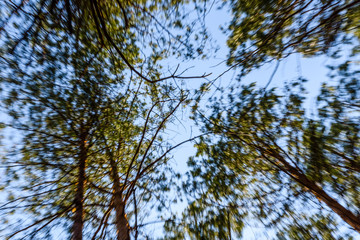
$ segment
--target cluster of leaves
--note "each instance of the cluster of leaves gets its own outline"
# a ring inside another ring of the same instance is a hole
[[[228,45],[230,49],[230,54],[228,60],[228,64],[232,66],[241,67],[245,73],[252,69],[256,68],[271,60],[275,59],[279,60],[294,52],[298,52],[306,56],[311,56],[326,53],[334,46],[342,47],[347,42],[351,42],[351,37],[360,38],[359,21],[360,1],[355,1],[312,0],[302,1],[295,0],[273,1],[260,0],[256,1],[235,0],[228,3],[232,11],[232,20],[227,30],[230,35],[228,39]]]
[[[77,40],[86,41],[94,47],[101,47],[112,48],[129,68],[136,71],[136,65],[148,61],[148,68],[155,69],[161,68],[161,65],[155,65],[158,61],[170,55],[181,55],[193,58],[204,52],[205,44],[208,37],[204,27],[203,18],[198,18],[198,22],[192,21],[190,16],[200,14],[206,14],[206,6],[199,6],[194,2],[195,10],[190,11],[192,5],[185,8],[186,1],[101,1],[95,0],[86,2],[75,0],[21,0],[17,1],[1,1],[1,21],[0,30],[2,34],[2,39],[7,47],[7,52],[13,55],[19,45],[25,42],[30,42],[34,45],[46,47],[46,42],[51,36],[56,35],[56,29],[62,29],[61,38],[73,38]],[[156,77],[156,73],[140,74],[144,77],[149,76]],[[139,58],[142,54],[146,57],[140,62]],[[85,33],[80,33],[79,29],[89,31]],[[194,45],[193,39],[196,39],[196,45]],[[139,49],[143,52],[140,56]]]

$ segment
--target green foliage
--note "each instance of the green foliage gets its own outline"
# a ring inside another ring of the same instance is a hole
[[[120,196],[124,208],[122,213],[133,227],[131,232],[137,235],[140,230],[141,222],[149,211],[137,211],[148,202],[152,205],[163,207],[166,203],[164,192],[168,191],[172,172],[166,165],[169,151],[174,147],[164,141],[163,132],[175,111],[186,99],[186,91],[174,87],[175,72],[161,80],[163,73],[161,60],[175,53],[183,53],[195,58],[191,48],[191,29],[186,31],[187,40],[176,40],[171,31],[173,22],[178,22],[182,17],[181,6],[187,2],[159,1],[124,2],[120,1],[46,1],[1,2],[4,9],[2,18],[1,67],[7,70],[2,72],[0,80],[2,87],[1,97],[3,109],[11,119],[5,125],[17,129],[21,138],[16,142],[17,146],[9,152],[3,162],[6,168],[5,191],[10,198],[0,205],[0,211],[5,214],[16,213],[7,217],[6,227],[1,236],[22,239],[57,239],[53,231],[63,231],[63,238],[69,238],[73,233],[73,224],[80,205],[85,209],[79,213],[85,223],[82,233],[85,239],[116,239],[115,197]],[[120,185],[119,193],[115,187],[116,183]],[[84,183],[83,193],[78,189]],[[169,13],[175,13],[174,17],[169,17]],[[84,177],[79,176],[83,169]]]
[[[211,48],[204,22],[207,12],[207,1],[138,1],[21,0],[0,2],[0,63],[1,105],[9,119],[0,125],[16,129],[19,134],[15,147],[9,150],[2,159],[6,174],[0,188],[8,198],[0,206],[0,213],[5,215],[1,237],[24,239],[51,239],[57,231],[64,230],[64,239],[74,234],[75,217],[79,215],[84,239],[119,239],[119,216],[126,220],[124,226],[134,236],[148,237],[147,233],[141,231],[142,221],[152,209],[167,210],[170,206],[165,194],[179,177],[167,164],[169,160],[168,153],[175,147],[167,142],[166,126],[180,106],[191,103],[186,90],[180,88],[177,82],[184,78],[175,65],[164,68],[169,58],[193,59],[206,56]],[[310,115],[304,105],[306,94],[301,78],[286,85],[284,91],[259,89],[253,83],[242,87],[232,86],[230,92],[221,91],[221,97],[211,99],[212,115],[199,114],[201,96],[210,90],[212,83],[204,83],[197,90],[193,107],[194,119],[203,126],[204,134],[196,144],[197,154],[188,161],[191,170],[183,187],[190,203],[179,220],[175,215],[165,222],[166,239],[225,239],[240,238],[246,227],[257,221],[271,231],[275,231],[279,239],[351,239],[350,235],[341,234],[338,229],[349,216],[358,219],[360,203],[358,199],[360,163],[359,154],[359,71],[355,70],[351,60],[332,69],[331,75],[339,84],[326,83],[322,86],[315,115]],[[307,56],[330,53],[337,57],[336,46],[341,43],[354,43],[360,36],[358,28],[360,6],[358,1],[261,1],[234,0],[229,2],[233,18],[228,28],[229,66],[240,66],[243,74],[273,59],[279,60],[296,51]],[[332,203],[343,208],[335,212]],[[354,47],[351,52],[356,55],[360,48]]]
[[[337,85],[323,84],[318,99],[318,108],[310,115],[304,107],[306,93],[303,86],[304,78],[286,84],[284,93],[274,89],[266,90],[256,88],[255,84],[245,85],[239,91],[233,87],[227,98],[223,91],[220,98],[212,98],[212,113],[208,116],[201,114],[196,115],[197,121],[203,125],[203,132],[215,134],[201,138],[196,145],[197,151],[196,157],[189,159],[188,164],[191,170],[184,188],[192,201],[175,225],[167,224],[169,236],[175,236],[178,231],[194,239],[217,239],[224,235],[223,239],[229,239],[231,234],[241,234],[244,226],[259,222],[269,230],[277,232],[277,239],[352,239],[339,229],[342,215],[332,209],[317,195],[316,190],[330,195],[356,216],[360,210],[360,205],[357,196],[359,185],[359,170],[357,166],[360,160],[359,121],[359,72],[352,67],[345,68],[341,64],[334,75]],[[212,209],[216,209],[215,216],[221,216],[220,211],[228,212],[230,217],[237,220],[230,221],[219,218],[212,218]],[[203,224],[193,228],[194,221]],[[227,226],[233,230],[223,233]],[[179,235],[176,239],[182,239],[183,235]]]
[[[230,6],[232,13],[232,20],[227,30],[230,35],[227,42],[230,49],[230,54],[228,60],[228,65],[241,67],[244,73],[274,59],[281,59],[286,57],[294,52],[298,52],[306,56],[311,56],[326,53],[338,46],[340,47],[347,42],[350,43],[352,38],[359,39],[358,17],[359,18],[360,5],[358,1],[322,1],[318,0],[296,1],[292,0],[278,1],[256,0],[257,1],[235,0],[224,3]]]

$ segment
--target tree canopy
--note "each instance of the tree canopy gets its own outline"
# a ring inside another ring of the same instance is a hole
[[[166,191],[165,183],[171,171],[162,172],[168,159],[167,153],[174,147],[169,143],[163,143],[161,135],[174,113],[186,100],[186,91],[175,86],[171,80],[184,77],[175,69],[164,77],[159,61],[169,55],[172,48],[188,47],[174,36],[168,41],[162,33],[172,36],[170,30],[174,23],[160,22],[162,16],[154,17],[160,4],[165,16],[168,3],[129,3],[129,17],[120,1],[116,3],[92,1],[85,3],[77,1],[22,1],[18,3],[10,2],[1,3],[10,11],[4,14],[3,28],[2,67],[7,70],[1,74],[3,109],[13,120],[5,122],[7,126],[14,128],[24,134],[18,147],[9,152],[3,162],[7,172],[6,186],[8,201],[1,206],[2,212],[8,216],[4,220],[7,224],[2,237],[21,239],[25,238],[48,239],[63,230],[63,238],[82,239],[130,239],[130,234],[136,238],[141,232],[139,218],[146,215],[146,211],[137,211],[138,206],[153,200],[159,191]],[[32,219],[23,219],[25,212],[34,215]],[[140,47],[150,43],[150,51]],[[136,215],[129,223],[128,216]],[[155,204],[163,204],[161,197]],[[175,13],[177,4],[171,4]],[[19,25],[26,19],[29,24]],[[123,25],[119,23],[120,18],[124,21]]]
[[[228,2],[232,12],[232,19],[227,30],[230,35],[227,42],[230,50],[228,61],[230,66],[241,67],[244,72],[258,67],[272,60],[280,60],[293,53],[297,52],[307,56],[311,56],[333,52],[344,47],[345,43],[350,43],[353,37],[359,39],[360,35],[359,26],[359,21],[360,1],[331,1],[315,0],[299,1],[295,0],[275,1],[271,1],[261,0],[257,1],[236,0]],[[355,51],[359,50],[355,43]]]
[[[239,89],[234,86],[226,96],[225,90],[218,97],[210,98],[212,112],[209,116],[197,111],[195,116],[203,131],[211,134],[201,138],[196,145],[197,154],[188,161],[190,169],[185,190],[192,200],[180,219],[168,221],[169,238],[182,239],[186,236],[196,239],[231,239],[231,234],[241,236],[245,223],[260,221],[269,231],[274,228],[278,239],[348,239],[352,239],[341,230],[341,220],[347,223],[349,228],[359,232],[359,208],[358,193],[359,171],[358,167],[359,153],[359,71],[356,65],[347,63],[333,68],[334,73],[333,77],[334,84],[324,83],[318,96],[316,109],[305,109],[306,91],[303,85],[306,80],[301,78],[288,83],[283,90],[256,88],[256,84],[244,85]]]
[[[145,226],[156,208],[164,221],[164,239],[228,239],[241,238],[249,225],[259,225],[274,239],[353,239],[360,231],[359,173],[360,169],[360,90],[358,54],[360,0],[329,1],[242,1],[151,1],[5,0],[0,2],[0,87],[1,112],[5,117],[0,127],[12,128],[18,136],[12,141],[3,141],[5,153],[1,155],[4,176],[1,181],[0,213],[2,224],[0,236],[7,239],[155,239]],[[259,87],[256,82],[248,84],[241,82],[244,75],[272,61],[279,61],[294,53],[309,57],[322,54],[335,59],[337,65],[329,66],[329,79],[321,87],[315,106],[307,107],[306,79],[301,76],[284,84],[282,88]],[[207,14],[216,5],[232,18],[224,31],[228,38],[227,70],[240,69],[238,80],[224,87],[212,85],[219,78],[209,79],[210,74],[197,71],[198,75],[188,75],[182,66],[182,62],[211,56],[215,50],[206,25]],[[194,123],[201,133],[182,142],[172,141],[176,134],[166,128],[173,122],[179,123],[177,111],[188,106]],[[186,142],[194,142],[197,153],[188,160],[188,173],[180,176],[170,163],[171,151]],[[187,205],[180,216],[171,212],[172,203],[167,194],[180,193],[179,178]],[[198,80],[195,89],[188,89],[183,82]]]

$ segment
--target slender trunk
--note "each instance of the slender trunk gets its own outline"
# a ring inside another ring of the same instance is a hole
[[[227,210],[227,218],[228,224],[229,240],[232,240],[231,229],[231,225],[230,214],[230,210]]]
[[[125,215],[125,214],[124,210],[125,206],[123,202],[121,202],[121,199],[115,199],[117,198],[115,195],[114,205],[115,203],[116,218],[117,238],[117,240],[130,240],[130,231],[128,221]]]
[[[83,217],[84,213],[83,204],[84,197],[85,175],[86,161],[87,157],[86,142],[86,137],[84,136],[85,137],[81,137],[80,149],[80,153],[78,161],[78,176],[76,193],[74,201],[75,210],[73,227],[72,232],[72,240],[82,240],[83,236],[82,234],[83,226]]]
[[[311,193],[315,195],[318,200],[324,203],[333,211],[347,223],[358,232],[360,233],[360,218],[352,212],[343,206],[337,201],[335,199],[328,195],[326,191],[324,191],[322,187],[318,186],[315,182],[311,180],[304,174],[294,167],[290,165],[287,161],[278,155],[276,156],[284,165],[285,169],[288,173],[290,175],[299,183],[309,189]]]
[[[112,157],[111,155],[110,157],[111,173],[113,184],[114,203],[115,213],[115,223],[117,231],[117,240],[130,240],[130,230],[128,221],[126,217],[125,210],[125,203],[122,198],[122,194],[121,190],[120,181],[118,174],[117,167],[116,163]]]
[[[137,208],[137,204],[135,190],[134,188],[133,194],[134,204],[135,220],[135,234],[134,239],[137,240],[138,238],[138,224],[137,217],[138,219]]]

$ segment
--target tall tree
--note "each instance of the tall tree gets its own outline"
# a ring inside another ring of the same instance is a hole
[[[175,70],[163,78],[159,61],[167,55],[181,53],[180,49],[185,47],[190,56],[193,50],[190,43],[182,40],[168,30],[173,27],[180,28],[178,3],[166,2],[131,2],[91,1],[87,2],[71,1],[46,1],[1,2],[2,6],[10,12],[4,12],[1,29],[2,33],[2,65],[6,71],[2,73],[3,101],[7,112],[13,120],[8,125],[25,133],[21,147],[3,162],[8,168],[8,189],[15,194],[9,193],[9,200],[0,207],[6,213],[11,212],[18,207],[36,216],[33,220],[26,220],[14,226],[15,217],[11,217],[5,235],[10,238],[50,238],[54,227],[61,224],[73,239],[92,238],[106,238],[129,239],[131,230],[125,209],[131,212],[129,199],[150,201],[150,195],[157,190],[156,183],[167,180],[160,168],[167,160],[167,153],[173,148],[161,141],[161,133],[175,111],[185,99],[185,93],[172,85],[171,80],[183,78]],[[168,18],[169,10],[177,13],[175,18]],[[150,52],[149,57],[142,57],[140,47],[145,52]],[[138,235],[137,219],[134,228],[134,237]],[[132,209],[137,216],[137,205]],[[163,38],[164,31],[170,40]],[[145,45],[150,46],[150,50],[144,50]],[[149,185],[148,180],[154,180],[153,185]]]
[[[109,86],[108,81],[99,71],[107,68],[103,65],[94,65],[97,69],[88,70],[81,69],[96,54],[89,51],[80,53],[80,49],[74,52],[65,51],[60,46],[68,47],[68,43],[56,40],[48,40],[49,47],[46,52],[34,50],[32,54],[38,54],[29,65],[23,64],[21,60],[14,59],[12,68],[7,68],[7,76],[3,80],[3,84],[6,88],[3,99],[13,121],[10,125],[17,129],[25,131],[24,144],[19,153],[5,162],[9,167],[9,184],[15,184],[11,179],[13,175],[23,172],[20,181],[25,181],[25,185],[19,183],[20,190],[15,192],[20,197],[8,203],[3,210],[14,208],[22,200],[24,208],[40,216],[32,223],[25,222],[18,226],[19,230],[9,235],[10,237],[29,229],[33,230],[30,235],[41,235],[41,229],[63,217],[73,219],[71,230],[74,239],[81,239],[85,214],[84,201],[86,194],[87,166],[89,162],[90,147],[93,143],[97,126],[100,120],[100,115]],[[96,58],[97,64],[100,64],[101,58]],[[27,191],[33,194],[24,195]]]
[[[342,220],[350,229],[359,232],[360,222],[359,214],[360,206],[357,198],[359,178],[358,167],[360,150],[359,131],[359,71],[355,69],[356,65],[347,62],[335,68],[333,76],[337,81],[338,85],[324,84],[318,97],[318,106],[316,110],[304,108],[305,92],[301,79],[288,84],[282,94],[274,90],[255,89],[255,84],[243,86],[240,92],[234,87],[228,97],[213,98],[212,113],[209,117],[198,113],[198,120],[203,123],[203,131],[215,134],[203,138],[196,146],[198,150],[196,157],[189,159],[189,165],[192,169],[186,190],[194,199],[184,212],[183,221],[168,221],[167,227],[174,239],[182,239],[185,233],[197,239],[206,238],[230,239],[232,233],[240,236],[245,223],[259,221],[270,229],[275,229],[279,238],[304,239],[344,239],[348,236],[337,228]],[[175,226],[183,226],[185,230],[173,231]]]
[[[144,175],[148,180],[154,170],[166,162],[166,156],[171,148],[158,141],[161,133],[174,112],[185,99],[181,94],[177,97],[177,90],[168,85],[164,88],[143,82],[138,78],[132,78],[128,81],[123,80],[123,76],[119,74],[112,76],[106,73],[114,66],[98,56],[90,66],[85,56],[79,56],[78,50],[73,64],[64,69],[59,68],[62,59],[68,61],[68,56],[61,56],[52,51],[45,61],[45,65],[36,64],[38,68],[33,72],[24,70],[20,67],[15,67],[2,84],[12,91],[5,91],[4,102],[14,120],[9,126],[27,133],[23,140],[24,146],[19,153],[4,162],[8,167],[10,191],[19,175],[18,191],[13,192],[19,197],[13,197],[0,208],[6,212],[19,207],[29,211],[39,218],[32,222],[24,222],[8,236],[31,237],[49,237],[46,232],[60,222],[65,224],[64,228],[71,229],[72,239],[82,239],[84,231],[86,238],[95,238],[98,232],[103,238],[108,230],[108,237],[112,237],[109,215],[115,209],[115,226],[117,230],[117,239],[129,239],[130,227],[125,213],[130,197],[139,198],[146,191],[156,191],[154,186],[147,190]],[[76,68],[83,66],[88,67],[79,76]],[[151,184],[156,185],[156,179],[162,178],[155,175]],[[85,227],[83,222],[91,222],[93,226]],[[72,228],[65,227],[72,221]],[[137,187],[138,195],[133,194]],[[80,60],[85,57],[85,61]]]
[[[197,118],[203,125],[203,132],[208,133],[210,137],[203,138],[197,146],[198,154],[189,160],[190,171],[189,180],[184,188],[193,201],[184,212],[182,222],[175,217],[167,222],[166,228],[170,233],[167,238],[182,239],[187,236],[198,239],[209,238],[232,239],[234,234],[241,235],[244,226],[250,218],[259,220],[267,227],[276,229],[279,238],[306,239],[340,239],[347,236],[337,230],[337,222],[340,218],[353,229],[359,232],[359,214],[358,201],[353,197],[357,191],[354,187],[358,181],[356,167],[359,151],[358,128],[354,126],[358,120],[358,81],[356,77],[359,71],[351,71],[350,57],[345,64],[340,65],[335,75],[341,79],[337,87],[324,85],[319,100],[320,106],[315,116],[310,117],[309,109],[303,108],[304,91],[294,92],[301,83],[296,82],[287,86],[284,97],[274,90],[257,89],[252,85],[243,87],[241,92],[236,92],[237,86],[232,86],[228,98],[212,99],[212,116],[199,112]],[[337,56],[344,44],[349,43],[353,53],[358,53],[358,20],[360,3],[356,1],[235,1],[228,2],[232,11],[232,19],[227,30],[229,34],[228,43],[230,50],[228,62],[231,68],[239,67],[241,71],[240,77],[252,70],[272,60],[280,60],[295,52],[308,56],[312,56],[325,53]],[[225,96],[228,91],[222,90],[220,95]],[[308,211],[298,209],[303,205]],[[329,214],[323,213],[324,205]],[[315,200],[316,204],[304,204]]]

